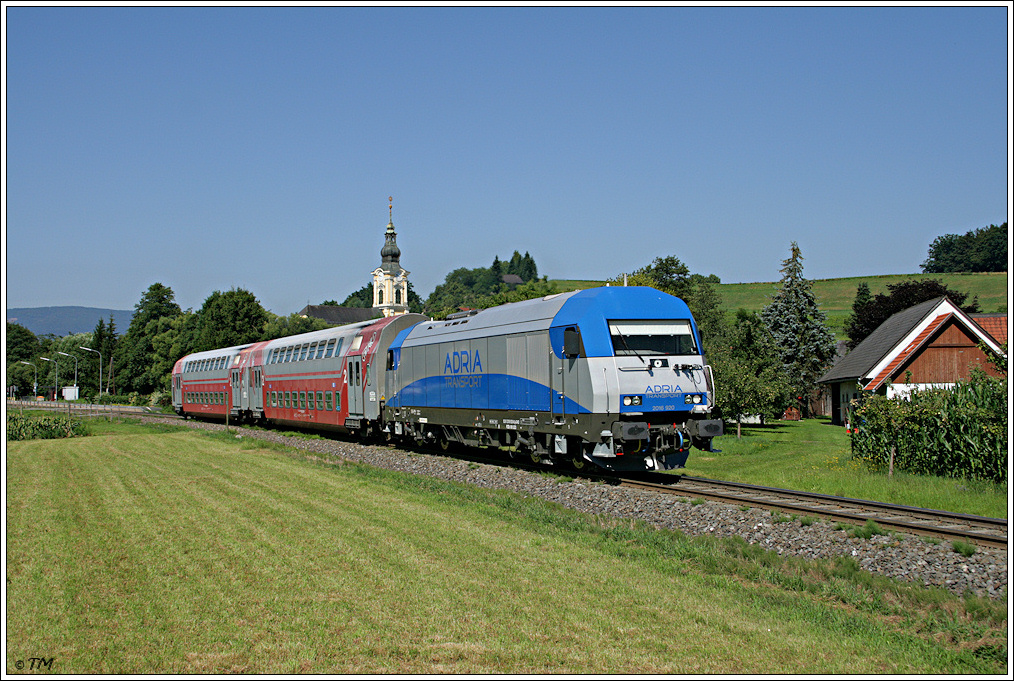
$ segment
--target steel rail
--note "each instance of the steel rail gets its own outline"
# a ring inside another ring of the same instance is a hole
[[[621,484],[655,491],[765,508],[791,513],[800,513],[863,525],[869,520],[884,528],[950,540],[962,540],[985,546],[1005,549],[1007,545],[1007,520],[851,498],[822,494],[684,476],[677,487],[674,481],[658,482],[659,476],[650,476],[655,480],[642,478],[621,478]]]

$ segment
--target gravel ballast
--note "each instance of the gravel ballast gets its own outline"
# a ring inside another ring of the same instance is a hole
[[[1007,597],[1008,563],[1006,550],[978,547],[969,558],[956,552],[948,541],[934,543],[915,535],[901,534],[875,535],[868,539],[850,537],[845,530],[834,530],[834,523],[820,520],[804,526],[797,520],[780,521],[770,511],[717,502],[690,503],[686,497],[607,485],[577,478],[568,481],[513,468],[487,465],[451,458],[333,439],[311,439],[289,436],[282,432],[242,429],[236,436],[267,440],[320,454],[326,458],[350,460],[389,469],[535,496],[581,512],[641,520],[661,528],[677,530],[688,535],[736,536],[782,555],[809,558],[852,557],[864,570],[927,586],[939,586],[959,595],[970,594],[997,599]],[[214,430],[225,429],[223,424],[188,421],[190,427]]]

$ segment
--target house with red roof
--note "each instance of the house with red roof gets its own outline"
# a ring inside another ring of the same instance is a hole
[[[998,375],[980,346],[980,342],[995,356],[1005,356],[1003,345],[1007,343],[1007,314],[978,315],[965,313],[945,296],[909,308],[893,315],[849,353],[840,358],[818,382],[830,387],[832,423],[846,426],[852,402],[865,394],[880,394],[889,397],[902,397],[912,391],[932,387],[949,387],[970,377],[972,368],[978,366],[991,375]]]

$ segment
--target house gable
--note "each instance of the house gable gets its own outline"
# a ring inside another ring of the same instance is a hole
[[[978,346],[981,336],[952,313],[938,316],[876,376],[864,388],[868,391],[875,391],[888,381],[894,384],[908,383],[926,385],[950,384],[970,378],[972,368],[978,366],[991,375],[999,375],[990,364],[986,355]]]

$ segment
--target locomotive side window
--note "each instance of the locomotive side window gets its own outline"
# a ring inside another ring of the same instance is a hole
[[[689,320],[631,320],[629,321],[609,321],[609,328],[615,356],[666,355],[689,355],[698,354]]]

